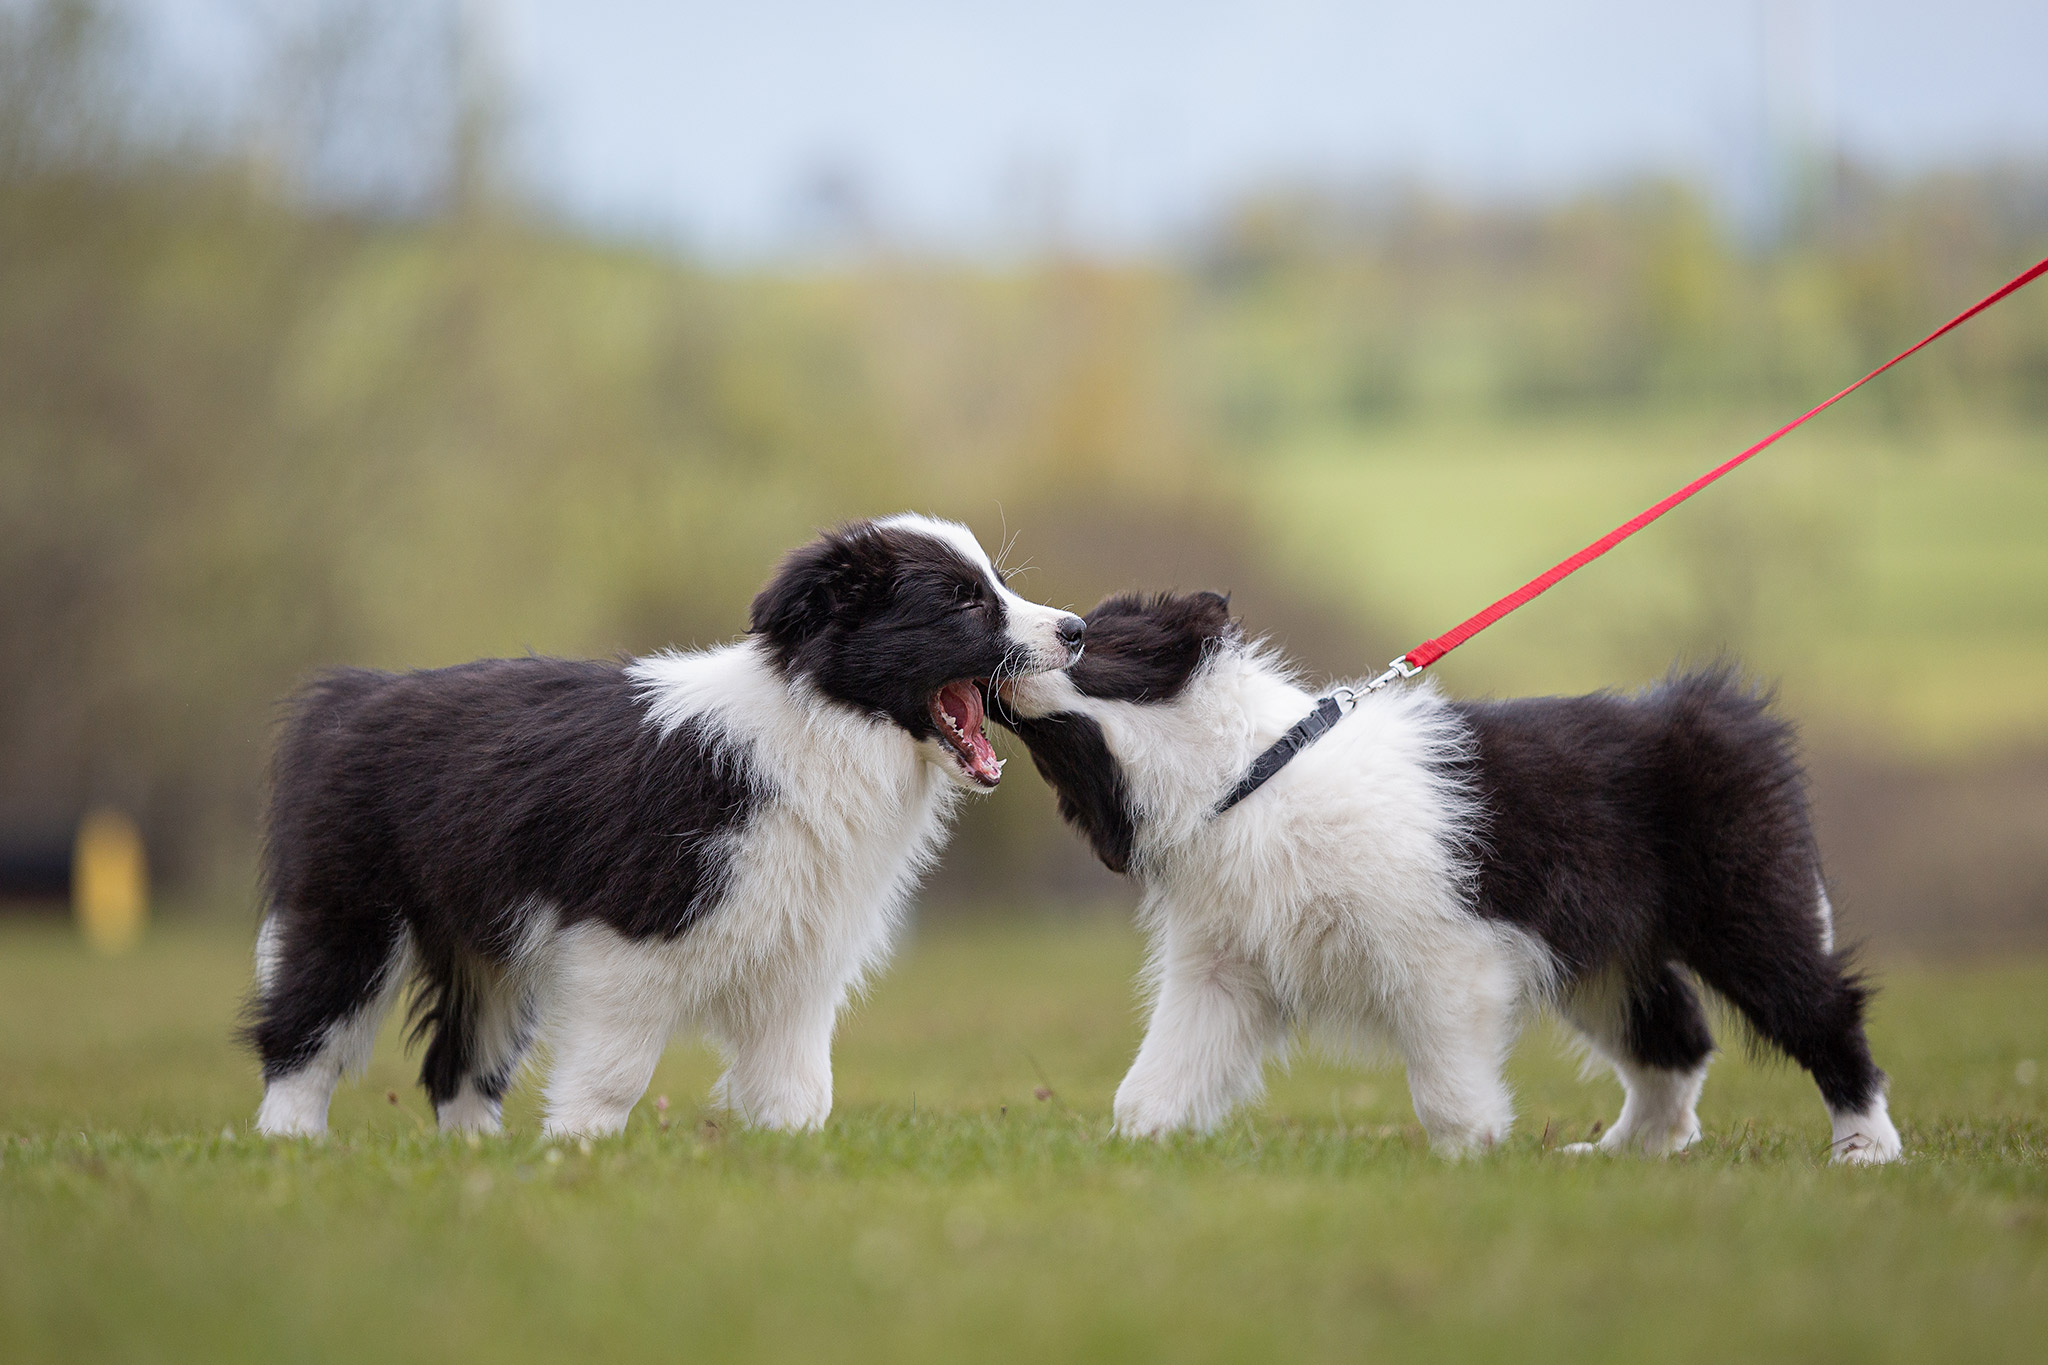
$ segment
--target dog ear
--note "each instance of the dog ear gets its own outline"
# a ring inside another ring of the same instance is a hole
[[[1142,594],[1125,591],[1108,594],[1085,614],[1083,619],[1091,625],[1119,616],[1140,616],[1146,614],[1150,601]]]
[[[846,546],[841,535],[832,532],[789,553],[750,605],[750,630],[786,651],[826,628],[836,607],[836,588],[847,570]]]
[[[1238,624],[1230,615],[1228,594],[1203,591],[1176,598],[1182,628],[1203,639],[1236,639],[1241,633]]]
[[[886,593],[891,580],[891,559],[885,538],[869,522],[855,522],[827,533],[786,556],[773,577],[751,603],[750,629],[787,655],[827,628],[835,619],[860,611]]]

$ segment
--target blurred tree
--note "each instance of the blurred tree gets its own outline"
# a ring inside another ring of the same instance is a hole
[[[1410,187],[1255,196],[1224,216],[1186,260],[1087,261],[1059,253],[1004,269],[919,260],[874,239],[829,268],[711,272],[673,254],[589,240],[522,207],[497,162],[505,104],[487,42],[454,1],[336,0],[265,10],[266,91],[238,136],[137,103],[140,37],[93,0],[0,2],[0,826],[63,826],[102,802],[136,812],[168,887],[245,874],[273,702],[313,668],[344,662],[409,668],[522,649],[604,653],[730,638],[777,555],[825,522],[910,506],[959,516],[1039,569],[1020,586],[1067,605],[1128,585],[1232,588],[1251,621],[1328,668],[1354,667],[1399,645],[1353,605],[1293,584],[1243,494],[1268,454],[1296,439],[1481,415],[1743,410],[1824,391],[1908,339],[1943,305],[2048,248],[2048,177],[2021,167],[1896,184],[1841,168],[1835,191],[1768,249],[1745,248],[1686,187],[1644,182],[1549,207],[1459,205]],[[1905,413],[2048,411],[2048,294],[2036,290],[1983,319],[1876,397]],[[965,886],[993,867],[1098,894],[1044,801],[1013,793],[979,808],[951,866]],[[1686,639],[1739,639],[1756,627],[1761,575],[1824,576],[1807,550],[1826,536],[1762,519],[1749,529],[1754,572],[1672,600]],[[1725,552],[1733,532],[1702,523],[1700,559]]]

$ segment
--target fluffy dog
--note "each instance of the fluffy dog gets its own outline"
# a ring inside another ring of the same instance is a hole
[[[1642,694],[1455,703],[1427,684],[1364,694],[1352,712],[1241,803],[1217,812],[1252,762],[1316,705],[1271,653],[1245,642],[1220,596],[1111,597],[1089,614],[1087,652],[1073,668],[998,685],[996,717],[1022,737],[1066,816],[1111,868],[1140,878],[1154,998],[1145,1040],[1115,1099],[1116,1127],[1127,1136],[1208,1129],[1263,1088],[1263,1064],[1298,1026],[1339,1041],[1387,1039],[1405,1062],[1416,1113],[1438,1148],[1455,1154],[1499,1142],[1513,1119],[1501,1064],[1531,1008],[1554,1006],[1622,1080],[1627,1100],[1598,1147],[1669,1153],[1699,1137],[1695,1108],[1713,1047],[1695,981],[1728,999],[1756,1033],[1812,1073],[1832,1118],[1836,1160],[1881,1163],[1901,1152],[1861,1024],[1867,993],[1838,952],[1790,729],[1726,669],[1678,676]]]
[[[750,637],[723,648],[607,663],[511,658],[401,675],[350,670],[324,676],[298,696],[275,759],[264,868],[268,899],[247,1036],[264,1064],[263,1133],[319,1134],[339,1076],[362,1063],[393,995],[416,981],[416,1035],[428,1039],[421,1078],[444,1129],[495,1131],[503,1094],[535,1038],[547,1043],[546,1129],[557,1134],[603,1134],[621,1129],[674,1031],[702,1028],[726,1055],[716,1097],[751,1123],[794,1130],[822,1125],[832,1107],[831,1042],[837,1013],[864,974],[885,957],[907,895],[935,855],[960,791],[994,788],[1002,771],[984,731],[980,683],[1068,664],[1080,650],[1082,619],[1011,594],[969,531],[950,523],[905,516],[846,526],[791,554],[753,604]]]

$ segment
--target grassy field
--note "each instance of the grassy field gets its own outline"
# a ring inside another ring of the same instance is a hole
[[[1733,651],[1762,676],[1782,681],[1788,707],[1817,739],[1868,751],[1931,758],[1983,758],[2048,741],[2048,489],[2048,425],[1945,420],[1919,428],[1875,424],[1862,411],[1837,411],[1795,434],[1443,663],[1437,670],[1452,691],[1572,692],[1660,676],[1675,657]],[[1399,426],[1301,441],[1275,453],[1244,485],[1270,550],[1302,588],[1369,617],[1398,649],[1436,635],[1773,429],[1791,413],[1647,416]]]
[[[1911,1155],[1887,1171],[1830,1169],[1821,1107],[1803,1075],[1728,1053],[1707,1086],[1702,1147],[1668,1163],[1574,1159],[1552,1150],[1615,1112],[1612,1081],[1582,1082],[1547,1030],[1531,1036],[1514,1062],[1523,1122],[1505,1151],[1455,1166],[1425,1152],[1398,1075],[1297,1062],[1262,1109],[1208,1140],[1132,1145],[1106,1137],[1109,1097],[1137,1037],[1130,982],[1139,952],[1129,930],[1107,917],[947,925],[921,935],[846,1025],[838,1055],[839,1108],[823,1136],[788,1138],[731,1131],[701,1107],[713,1062],[679,1043],[656,1079],[668,1122],[643,1104],[625,1138],[582,1146],[541,1141],[529,1093],[516,1097],[508,1136],[475,1143],[436,1137],[397,1045],[388,1038],[364,1083],[342,1094],[326,1144],[267,1143],[246,1134],[258,1085],[227,1036],[247,968],[246,937],[216,928],[166,928],[129,959],[94,960],[57,925],[0,928],[0,1359],[101,1361],[687,1358],[1265,1360],[1291,1358],[1790,1360],[2040,1359],[2048,1311],[2048,962],[1890,966],[1872,1030]]]

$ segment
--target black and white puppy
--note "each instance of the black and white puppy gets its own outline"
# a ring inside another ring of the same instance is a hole
[[[1204,595],[1109,598],[1088,615],[1088,651],[1072,668],[1000,684],[996,716],[1022,737],[1070,820],[1110,868],[1141,878],[1153,997],[1148,1033],[1114,1100],[1117,1129],[1130,1136],[1209,1128],[1262,1089],[1264,1062],[1300,1027],[1337,1044],[1384,1038],[1405,1061],[1416,1113],[1438,1147],[1456,1153],[1498,1142],[1513,1119],[1502,1067],[1520,1023],[1534,1007],[1555,1007],[1624,1083],[1627,1100],[1598,1147],[1668,1153],[1699,1137],[1695,1108],[1713,1046],[1695,982],[1727,998],[1760,1036],[1811,1072],[1831,1114],[1836,1159],[1882,1163],[1901,1151],[1861,1023],[1867,993],[1834,950],[1831,920],[1790,729],[1726,670],[1679,675],[1646,693],[1475,703],[1449,701],[1430,684],[1378,690],[1241,804],[1213,813],[1258,756],[1315,704],[1272,653],[1243,640],[1223,597]]]
[[[428,1039],[421,1078],[444,1129],[495,1131],[504,1093],[533,1041],[547,1044],[546,1127],[556,1134],[600,1134],[622,1129],[672,1033],[701,1028],[725,1053],[717,1099],[753,1124],[794,1130],[822,1125],[832,1106],[831,1042],[837,1014],[860,979],[885,958],[909,891],[934,858],[960,791],[993,789],[1000,777],[977,684],[1063,666],[1079,653],[1082,620],[1014,596],[966,528],[914,515],[847,525],[792,553],[753,603],[750,637],[723,648],[609,663],[520,658],[405,674],[347,670],[324,676],[298,696],[275,760],[264,869],[268,902],[247,1036],[262,1060],[265,1089],[257,1126],[268,1134],[320,1134],[338,1078],[362,1063],[394,994],[416,981],[417,1033]]]

